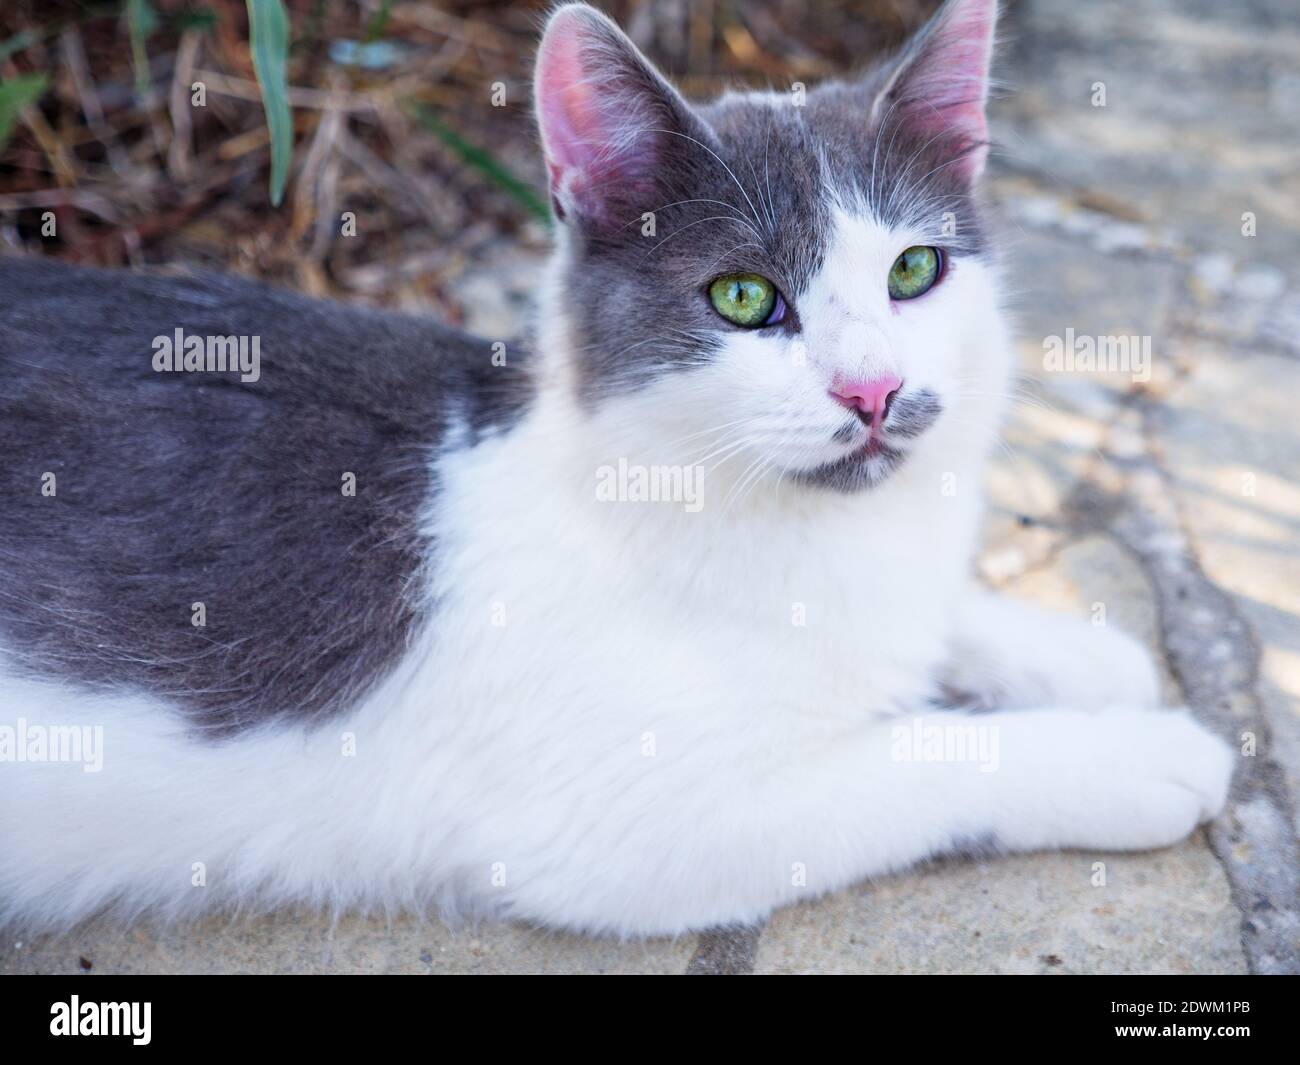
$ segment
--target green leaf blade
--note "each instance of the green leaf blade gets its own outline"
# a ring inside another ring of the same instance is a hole
[[[289,20],[281,0],[247,0],[250,29],[250,44],[255,72],[261,91],[271,142],[270,196],[272,204],[277,206],[281,203],[292,157],[293,141],[292,117],[288,99],[287,64],[289,41]]]
[[[149,38],[156,30],[158,23],[157,15],[148,0],[128,0],[126,12],[131,46],[132,64],[135,75],[137,95],[142,99],[148,96],[151,85],[146,45]]]
[[[550,228],[552,221],[549,207],[545,197],[530,185],[517,177],[488,150],[467,140],[443,121],[430,108],[413,102],[407,110],[417,122],[441,141],[466,165],[477,171],[508,194],[532,216]]]
[[[4,150],[18,120],[21,111],[25,106],[36,103],[45,91],[49,82],[45,74],[35,73],[20,76],[0,83],[0,151]]]

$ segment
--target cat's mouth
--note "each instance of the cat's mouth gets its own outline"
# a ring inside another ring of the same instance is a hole
[[[796,480],[814,486],[849,492],[875,487],[886,479],[906,460],[907,451],[886,439],[885,433],[865,433],[865,438],[840,458],[794,475]]]
[[[834,465],[855,464],[863,468],[863,472],[873,484],[892,473],[905,460],[907,453],[905,449],[887,441],[882,434],[874,433],[862,445],[856,448],[842,461]]]
[[[890,424],[878,424],[870,417],[845,425],[835,433],[833,439],[850,448],[841,461],[853,461],[864,462],[893,456],[901,457],[903,453],[898,434],[892,433]]]
[[[864,461],[881,457],[891,452],[901,456],[901,451],[885,441],[882,433],[868,431],[866,442],[857,447],[851,452],[851,456]]]
[[[884,481],[905,462],[909,454],[908,443],[921,435],[935,423],[943,408],[938,396],[927,388],[899,395],[891,407],[887,421],[883,425],[863,424],[860,419],[843,425],[833,436],[834,442],[848,449],[839,458],[797,474],[796,479],[804,483],[846,491],[854,491],[874,487]]]
[[[931,427],[944,409],[937,395],[928,389],[920,389],[909,394],[895,394],[895,398],[886,406],[883,418],[867,418],[864,425],[848,427],[836,434],[837,438],[853,445],[850,454],[853,458],[864,461],[881,458],[901,458],[905,452],[902,441],[915,439]]]

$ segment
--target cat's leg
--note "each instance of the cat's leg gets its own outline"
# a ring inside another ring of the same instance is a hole
[[[639,778],[568,828],[580,843],[563,860],[516,881],[512,912],[540,921],[627,934],[671,934],[710,925],[760,920],[774,908],[978,842],[1011,852],[1048,848],[1143,849],[1173,844],[1223,809],[1233,759],[1227,746],[1181,712],[1138,710],[1041,710],[979,714],[937,712],[861,728],[845,735],[736,744],[736,750],[711,759],[705,749],[640,769]]]
[[[984,709],[1061,705],[1087,710],[1111,706],[1152,707],[1159,704],[1159,678],[1150,654],[1139,642],[1113,626],[1100,625],[984,592],[972,592],[961,604],[941,682],[950,697]]]

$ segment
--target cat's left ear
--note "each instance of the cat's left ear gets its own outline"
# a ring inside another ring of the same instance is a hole
[[[550,17],[538,54],[535,77],[535,104],[547,167],[552,202],[559,220],[615,228],[647,211],[656,209],[673,176],[689,166],[696,148],[711,136],[683,99],[611,20],[586,4],[576,3],[559,7]]]
[[[972,183],[984,169],[988,151],[988,129],[985,115],[997,12],[997,0],[948,0],[892,63],[886,82],[873,101],[872,124],[881,133],[902,125],[933,142],[940,153],[951,156],[951,168]]]

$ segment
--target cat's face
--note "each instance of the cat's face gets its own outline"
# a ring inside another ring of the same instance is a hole
[[[624,428],[628,441],[662,441],[661,459],[756,476],[768,470],[807,484],[850,490],[874,485],[899,466],[913,446],[978,387],[982,335],[997,333],[997,293],[971,188],[983,165],[985,134],[983,110],[994,10],[990,0],[952,2],[900,57],[861,81],[782,93],[731,95],[703,107],[686,104],[608,20],[581,4],[562,8],[551,19],[538,61],[537,98],[554,208],[565,232],[560,313],[569,323],[574,388],[587,410]]]

